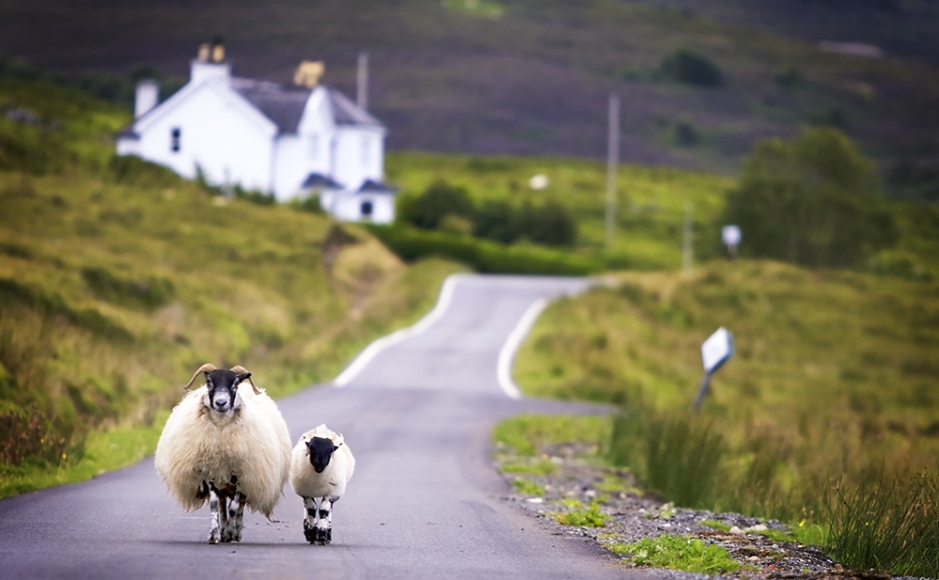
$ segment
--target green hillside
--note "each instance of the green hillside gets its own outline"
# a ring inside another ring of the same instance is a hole
[[[0,118],[0,496],[92,475],[100,469],[113,468],[151,452],[166,413],[181,396],[180,386],[201,363],[246,366],[270,393],[277,397],[313,383],[331,379],[370,340],[413,321],[432,306],[440,281],[459,266],[434,260],[406,266],[361,228],[334,225],[328,218],[288,206],[262,207],[240,200],[228,200],[157,167],[132,159],[113,158],[113,132],[128,121],[127,113],[80,94],[39,83],[0,79],[0,111],[20,111]]]
[[[356,55],[362,50],[370,53],[370,108],[388,125],[390,149],[462,153],[604,158],[606,150],[607,96],[614,91],[622,100],[621,158],[628,163],[675,166],[731,175],[757,140],[772,135],[793,136],[803,124],[829,124],[845,130],[878,164],[898,195],[936,197],[939,156],[939,81],[935,35],[939,17],[929,2],[870,1],[864,2],[783,0],[764,3],[668,0],[591,0],[583,2],[426,1],[359,2],[353,10],[348,2],[329,0],[314,5],[288,0],[268,2],[263,12],[243,4],[171,4],[133,5],[99,2],[93,10],[61,0],[40,3],[6,2],[0,9],[0,49],[15,58],[5,68],[29,74],[15,57],[74,78],[85,87],[128,103],[132,93],[129,76],[161,75],[183,81],[199,44],[220,33],[225,39],[235,74],[288,82],[301,59],[323,58],[327,66],[325,81],[354,96]],[[819,47],[823,40],[870,43],[885,50],[879,59],[839,53]],[[695,74],[698,65],[718,71],[713,81]],[[693,55],[689,69],[674,65],[680,54]]]

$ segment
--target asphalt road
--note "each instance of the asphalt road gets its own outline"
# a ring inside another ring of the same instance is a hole
[[[319,385],[278,401],[295,442],[302,432],[323,422],[344,435],[358,462],[355,475],[333,513],[333,544],[313,547],[303,539],[301,501],[287,485],[272,523],[259,514],[247,513],[242,543],[210,545],[206,542],[209,526],[208,507],[186,514],[168,495],[148,458],[136,465],[78,484],[58,487],[0,501],[0,578],[166,578],[221,577],[244,578],[534,578],[639,578],[639,573],[623,569],[585,538],[554,534],[501,498],[509,488],[492,467],[489,456],[491,428],[500,418],[524,412],[598,412],[592,407],[514,397],[511,385],[497,379],[500,351],[525,314],[538,300],[584,289],[586,281],[572,279],[482,276],[463,276],[451,280],[439,306],[419,327],[384,342],[384,349],[368,349],[335,384]]]

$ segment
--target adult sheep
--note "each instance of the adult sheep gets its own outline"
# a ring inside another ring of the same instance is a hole
[[[345,444],[343,436],[323,424],[303,434],[292,452],[290,474],[291,487],[304,500],[304,535],[308,542],[324,545],[331,543],[331,517],[333,505],[342,497],[355,469],[355,459],[349,447]]]
[[[155,455],[155,468],[172,494],[187,511],[199,509],[208,497],[211,510],[211,527],[208,543],[240,541],[243,527],[243,516],[245,505],[269,518],[283,493],[283,487],[289,475],[291,448],[288,428],[273,400],[253,383],[250,372],[238,365],[227,371],[208,363],[199,368],[184,387],[187,391],[200,373],[205,375],[205,385],[188,393],[173,410],[160,436]]]

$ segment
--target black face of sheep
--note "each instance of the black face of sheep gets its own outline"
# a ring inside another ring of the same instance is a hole
[[[319,437],[314,437],[305,443],[309,450],[309,459],[316,473],[321,473],[327,467],[334,451],[338,449],[331,439]]]
[[[206,397],[206,406],[212,408],[221,415],[240,408],[241,401],[238,395],[238,385],[252,375],[248,372],[237,374],[231,370],[217,369],[205,373],[207,390]]]

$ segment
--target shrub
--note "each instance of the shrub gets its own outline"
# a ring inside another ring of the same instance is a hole
[[[664,58],[660,67],[662,72],[666,77],[683,84],[705,87],[718,87],[723,85],[723,76],[719,67],[706,57],[686,49],[680,49]]]
[[[790,66],[775,76],[774,79],[777,85],[778,86],[783,89],[790,90],[806,86],[808,82],[802,73],[797,68]]]
[[[391,251],[407,262],[434,255],[445,257],[467,264],[479,272],[565,275],[576,276],[589,274],[602,270],[602,265],[590,258],[529,244],[506,245],[443,232],[428,232],[401,227],[367,226]]]
[[[577,229],[576,222],[565,207],[555,201],[549,201],[539,206],[523,205],[519,222],[519,234],[533,242],[550,246],[572,246],[576,239]]]
[[[892,215],[880,207],[879,183],[872,163],[861,155],[843,134],[832,128],[808,128],[798,139],[790,142],[772,138],[758,143],[753,153],[744,163],[739,187],[730,193],[720,223],[736,223],[743,231],[741,254],[783,260],[814,267],[855,266],[875,251],[891,246],[897,241],[899,233]]]
[[[437,181],[432,184],[419,196],[415,198],[404,198],[398,208],[400,220],[423,229],[437,229],[447,214],[473,220],[475,213],[475,208],[467,190],[462,187],[451,185],[444,181]]]
[[[504,201],[486,201],[477,213],[473,232],[475,236],[503,243],[512,243],[522,239],[539,244],[551,246],[572,246],[576,240],[577,232],[577,223],[564,206],[554,201],[549,201],[539,206],[535,206],[527,202],[520,207],[514,207]]]
[[[686,122],[681,122],[675,127],[674,138],[676,144],[683,147],[690,147],[696,145],[699,141],[699,136],[694,126]]]
[[[503,243],[511,243],[518,239],[519,234],[517,222],[518,218],[517,213],[507,201],[494,201],[490,200],[483,203],[476,215],[473,232],[475,236]]]

